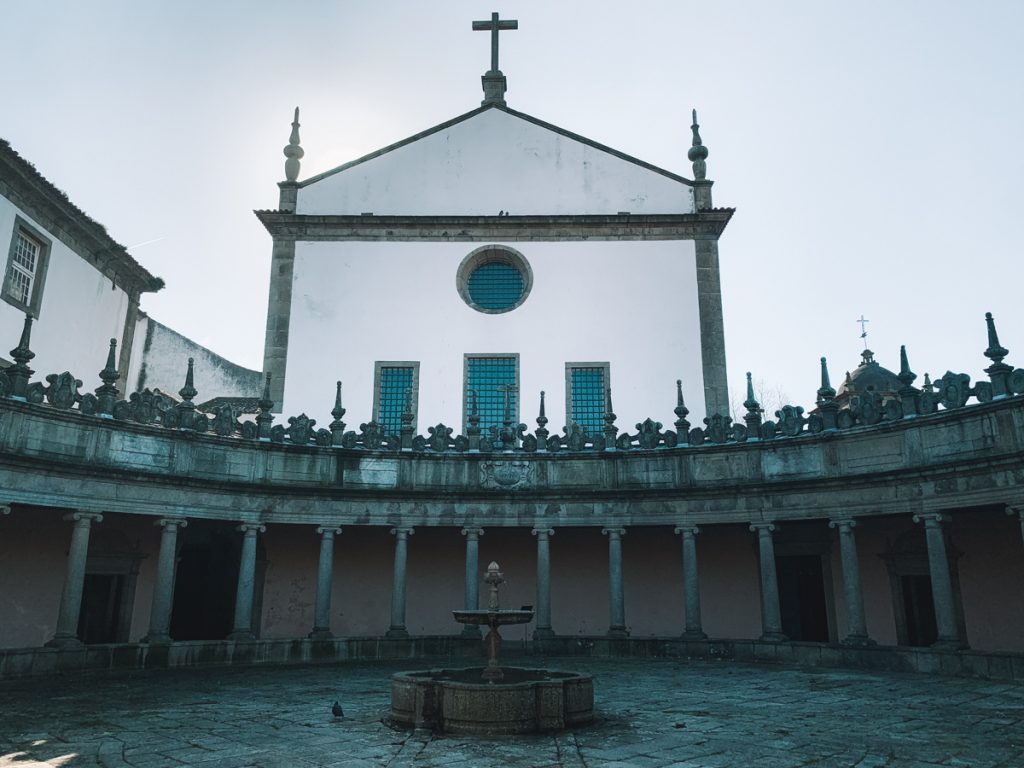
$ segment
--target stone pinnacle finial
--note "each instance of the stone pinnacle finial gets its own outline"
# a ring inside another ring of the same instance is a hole
[[[120,375],[116,368],[116,356],[117,342],[115,338],[111,338],[109,344],[109,349],[104,369],[100,371],[99,376],[104,383],[112,385],[116,382]]]
[[[194,385],[194,358],[188,357],[187,369],[184,386],[178,391],[183,400],[191,405],[192,400],[198,393]]]
[[[760,436],[762,420],[761,419],[762,409],[754,394],[751,372],[746,372],[746,378],[747,398],[743,404],[747,412],[744,417],[750,438],[757,440]]]
[[[985,315],[988,333],[988,347],[984,354],[995,363],[1000,363],[1008,353],[1008,350],[1000,345],[992,313],[986,311]]]
[[[541,390],[540,397],[539,414],[537,420],[538,425],[542,427],[548,423],[545,413],[545,392]]]
[[[683,395],[681,379],[677,379],[676,383],[677,387],[677,404],[673,411],[677,417],[675,424],[678,436],[681,443],[686,443],[688,439],[688,435],[690,424],[686,419],[689,411],[685,404]]]
[[[760,403],[756,400],[752,383],[752,376],[751,372],[746,372],[746,400],[743,404],[748,411],[755,411],[760,410]]]
[[[830,398],[834,397],[836,392],[831,386],[826,357],[820,357],[821,375],[821,385],[818,391],[819,398],[825,397]]]
[[[897,377],[905,388],[910,387],[917,376],[911,371],[905,345],[901,345],[900,350],[900,371]]]
[[[102,383],[95,391],[98,402],[97,413],[106,415],[110,415],[119,393],[115,385],[120,376],[116,368],[116,353],[117,343],[116,339],[111,338],[105,367],[98,373]]]
[[[546,444],[549,433],[546,427],[548,420],[545,413],[545,393],[542,389],[540,393],[540,399],[539,414],[536,420],[537,428],[535,432],[535,436],[538,442],[538,447],[541,451],[546,450]]]
[[[289,139],[289,144],[284,148],[283,153],[286,157],[285,170],[287,181],[292,182],[297,180],[300,169],[300,161],[304,156],[304,151],[300,145],[299,126],[299,106],[295,110],[291,133]]]
[[[331,412],[332,415],[335,420],[341,420],[347,411],[342,404],[342,383],[339,379],[336,383],[336,392],[335,405]]]
[[[707,148],[703,144],[699,132],[699,127],[696,109],[692,110],[692,145],[688,152],[688,159],[692,162],[692,166],[695,179],[702,180],[706,178],[706,159],[709,153]]]

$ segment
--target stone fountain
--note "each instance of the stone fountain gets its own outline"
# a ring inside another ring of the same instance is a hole
[[[392,676],[391,722],[398,725],[430,728],[437,731],[486,735],[507,735],[561,729],[590,722],[593,718],[593,683],[590,675],[562,671],[498,666],[501,644],[499,626],[526,623],[533,618],[533,611],[500,609],[498,587],[505,582],[499,564],[491,562],[483,579],[490,589],[487,609],[453,611],[454,619],[462,624],[487,626],[489,631],[484,640],[488,658],[486,666],[461,669],[443,669],[398,673]]]

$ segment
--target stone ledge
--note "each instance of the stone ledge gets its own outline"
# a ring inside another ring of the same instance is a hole
[[[75,649],[29,648],[0,650],[0,680],[51,675],[212,666],[246,666],[411,660],[465,660],[469,662],[482,658],[481,641],[456,636],[426,636],[398,639],[379,637],[338,638],[321,641],[306,639],[261,640],[250,642],[214,641],[175,642],[167,645],[127,644],[93,645]],[[914,673],[967,677],[1024,683],[1024,653],[943,650],[927,648],[884,646],[860,648],[809,642],[768,643],[757,640],[716,639],[689,641],[678,638],[619,638],[571,636],[524,643],[507,641],[509,655],[560,657],[694,659],[763,663],[787,666],[859,669],[864,671]]]

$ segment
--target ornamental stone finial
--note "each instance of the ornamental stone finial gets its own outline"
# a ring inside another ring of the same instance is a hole
[[[15,363],[4,371],[11,383],[11,395],[20,398],[26,398],[28,386],[30,378],[34,372],[27,364],[36,356],[30,349],[31,333],[33,318],[30,314],[26,313],[20,339],[18,345],[9,352]]]
[[[189,357],[188,360],[184,386],[178,391],[183,400],[182,404],[187,403],[192,406],[192,400],[198,393],[194,385],[194,358]]]
[[[119,392],[115,385],[120,376],[116,368],[116,354],[117,340],[111,337],[105,367],[98,373],[102,383],[95,391],[97,398],[97,412],[101,414],[111,414]]]
[[[1008,350],[1000,345],[992,314],[988,311],[985,315],[988,332],[988,347],[984,353],[992,361],[992,365],[985,369],[991,380],[994,397],[1002,397],[1012,394],[1009,381],[1010,375],[1013,371],[1013,367],[1003,362],[1004,357],[1008,354]]]
[[[613,410],[611,394],[611,387],[606,388],[606,405],[604,417],[605,425],[604,429],[605,441],[605,450],[613,450],[615,447],[616,436],[618,432],[618,428],[614,424],[617,417]]]
[[[752,376],[751,372],[746,372],[746,399],[743,404],[747,412],[743,418],[747,426],[749,437],[756,439],[760,437],[760,430],[762,422],[762,409],[760,404],[755,397],[752,382]]]
[[[257,439],[269,442],[273,419],[272,411],[274,404],[270,392],[271,379],[272,375],[268,370],[265,375],[265,384],[261,399],[257,403],[259,411],[255,419],[257,426]]]
[[[908,357],[905,345],[901,345],[900,350],[900,371],[897,377],[904,387],[909,387],[917,377],[910,369]]]
[[[688,152],[688,158],[692,163],[694,178],[698,180],[704,180],[706,177],[706,159],[709,153],[707,148],[703,144],[699,132],[699,126],[696,109],[692,109],[692,145]]]
[[[540,395],[539,415],[536,420],[537,426],[535,433],[537,440],[539,450],[546,450],[546,443],[549,433],[546,427],[548,420],[545,413],[545,392],[541,390]]]
[[[342,406],[342,383],[339,379],[336,383],[336,392],[335,405],[331,412],[334,420],[328,425],[331,432],[331,444],[338,447],[342,444],[345,427],[346,426],[342,419],[347,410]]]
[[[300,145],[300,141],[299,130],[300,126],[299,119],[299,107],[295,107],[294,116],[291,133],[289,139],[289,143],[283,150],[283,154],[286,156],[285,171],[287,181],[292,182],[296,182],[300,169],[300,161],[304,156],[304,151]]]
[[[898,393],[901,401],[904,417],[917,415],[919,411],[918,389],[912,385],[917,376],[911,371],[905,345],[900,346],[900,371],[897,377],[902,385]]]
[[[685,419],[689,412],[685,404],[683,395],[681,379],[677,379],[676,383],[677,387],[677,404],[674,410],[677,418],[674,424],[676,428],[678,439],[681,444],[686,444],[688,441],[688,435],[691,424]]]
[[[829,374],[827,366],[827,357],[820,357],[821,375],[821,385],[817,392],[819,402],[832,400],[836,396],[836,391],[831,387]]]

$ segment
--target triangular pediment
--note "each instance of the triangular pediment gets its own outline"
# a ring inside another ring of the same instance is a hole
[[[488,105],[301,183],[298,192],[297,213],[313,215],[452,215],[491,216],[503,212],[515,215],[688,213],[693,211],[692,181],[507,107]]]

